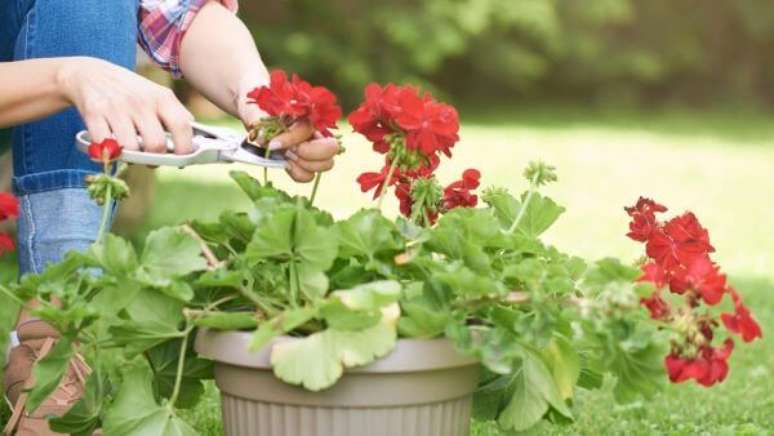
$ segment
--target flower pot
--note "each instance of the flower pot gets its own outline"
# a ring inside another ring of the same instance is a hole
[[[331,388],[318,392],[312,392],[283,382],[274,376],[270,363],[271,344],[258,352],[248,352],[248,344],[252,334],[243,332],[218,332],[202,330],[197,337],[196,350],[204,357],[215,361],[215,377],[222,396],[225,433],[230,436],[465,436],[469,434],[472,394],[478,384],[479,366],[477,360],[458,354],[449,341],[443,339],[421,340],[401,339],[391,354],[369,365],[346,370],[342,378]],[[293,341],[291,337],[283,337],[274,341]]]

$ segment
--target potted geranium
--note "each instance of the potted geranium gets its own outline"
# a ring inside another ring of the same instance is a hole
[[[464,170],[461,179],[443,187],[434,172],[458,141],[457,111],[412,87],[370,85],[364,102],[348,119],[356,131],[366,136],[385,157],[384,168],[357,178],[364,191],[373,191],[379,206],[392,191],[400,202],[401,217],[389,219],[377,208],[363,209],[340,221],[302,197],[293,197],[240,171],[231,174],[255,205],[249,212],[225,211],[216,222],[192,222],[151,232],[140,254],[125,240],[104,232],[88,254],[72,254],[61,264],[0,289],[22,303],[37,297],[43,303],[36,313],[63,334],[56,347],[37,364],[27,407],[33,409],[55,388],[75,351],[83,353],[93,369],[86,384],[86,397],[64,417],[50,421],[53,429],[85,435],[100,427],[107,434],[195,434],[195,430],[178,417],[176,410],[196,403],[204,380],[214,375],[223,395],[225,429],[229,435],[467,435],[474,395],[480,417],[497,420],[504,430],[525,431],[541,421],[572,422],[569,404],[578,388],[598,388],[605,373],[616,376],[615,396],[624,402],[657,391],[666,370],[674,383],[691,379],[708,386],[725,379],[733,341],[717,339],[718,316],[709,310],[729,295],[735,309],[719,317],[728,330],[749,341],[761,336],[760,329],[710,257],[712,250],[707,232],[690,212],[663,223],[656,215],[666,208],[645,198],[627,211],[632,218],[630,238],[646,243],[648,260],[629,265],[610,258],[590,264],[539,240],[565,210],[538,190],[557,178],[552,167],[534,162],[524,170],[529,189],[518,197],[501,188],[489,188],[478,194],[480,174],[475,170]],[[295,122],[306,119],[327,135],[334,126],[335,98],[326,90],[275,72],[271,85],[250,94],[271,116],[253,130],[251,137],[259,146]],[[91,192],[107,207],[126,187],[109,174],[114,153],[95,143],[95,156],[105,160],[106,173],[92,180]]]

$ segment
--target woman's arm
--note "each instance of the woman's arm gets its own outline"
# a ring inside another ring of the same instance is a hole
[[[191,123],[193,117],[177,99],[171,91],[132,72],[99,59],[84,57],[64,57],[0,63],[0,128],[20,124],[48,116],[72,105],[79,111],[93,139],[99,141],[111,136],[115,137],[121,145],[129,149],[139,149],[138,135],[142,138],[145,151],[166,152],[166,139],[165,130],[171,133],[178,153],[190,153],[192,132]]]
[[[179,65],[183,74],[193,86],[224,110],[240,118],[246,126],[255,125],[265,114],[255,105],[247,103],[247,93],[257,87],[268,84],[269,76],[249,31],[239,19],[219,2],[210,1],[201,8],[183,38],[180,49]],[[307,123],[295,125],[287,132],[273,139],[270,144],[271,148],[289,150],[289,173],[293,179],[303,182],[312,181],[315,172],[329,170],[333,165],[333,159],[339,148],[336,139],[315,137],[314,127]]]
[[[0,119],[0,128],[24,123],[42,118],[62,110],[70,104],[57,84],[57,77],[67,58],[57,58],[55,59],[38,59],[0,63]]]

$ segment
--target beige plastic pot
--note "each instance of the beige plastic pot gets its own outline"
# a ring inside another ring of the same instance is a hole
[[[202,330],[197,337],[196,349],[202,356],[215,361],[216,382],[221,391],[225,433],[230,436],[465,436],[469,434],[472,394],[478,384],[479,366],[477,361],[456,352],[446,339],[420,340],[399,339],[396,349],[389,355],[369,365],[348,370],[334,386],[321,392],[311,392],[299,387],[286,384],[274,376],[270,364],[270,345],[255,353],[247,351],[251,334],[243,332],[218,332]],[[288,336],[276,341],[295,340]]]

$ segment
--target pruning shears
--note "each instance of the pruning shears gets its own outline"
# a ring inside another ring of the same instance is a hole
[[[220,163],[243,163],[268,168],[287,168],[287,161],[281,152],[274,151],[266,158],[266,150],[246,140],[244,136],[230,129],[219,127],[208,126],[198,123],[193,123],[193,138],[192,142],[194,151],[185,155],[154,153],[137,150],[123,150],[119,160],[129,163],[153,166],[169,166],[181,168],[192,165]],[[89,133],[81,130],[76,136],[76,147],[86,154],[92,141]],[[167,150],[173,151],[175,147],[171,135],[167,134]],[[142,143],[139,137],[137,142]]]

